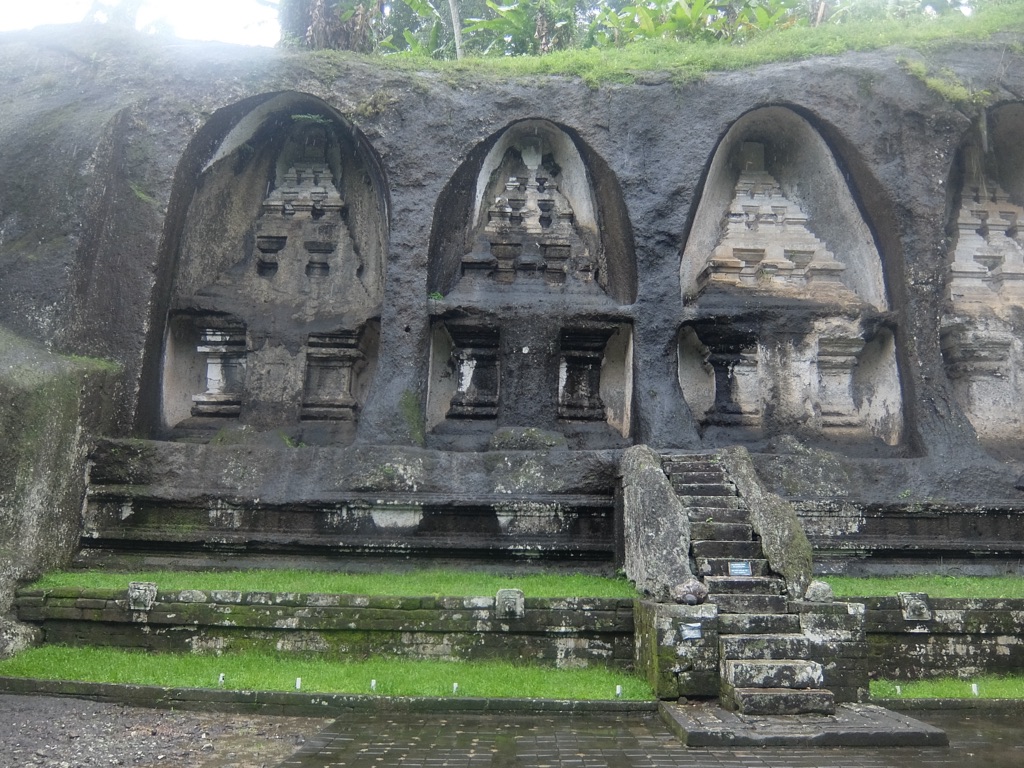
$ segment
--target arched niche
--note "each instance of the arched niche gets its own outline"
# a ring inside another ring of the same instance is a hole
[[[864,302],[883,312],[888,306],[880,257],[872,234],[854,200],[848,185],[831,151],[817,130],[804,118],[789,108],[776,106],[753,110],[736,121],[719,144],[707,174],[703,192],[681,262],[680,276],[684,297],[695,297],[699,291],[699,278],[727,231],[741,173],[760,162],[762,171],[778,185],[773,196],[784,198],[788,207],[787,213],[796,215],[806,229],[843,268],[837,271],[839,281]],[[757,151],[746,145],[759,145],[761,158],[756,157]]]
[[[175,268],[169,284],[159,368],[158,433],[205,439],[223,427],[246,426],[255,430],[282,429],[312,443],[350,440],[375,368],[387,246],[388,214],[386,187],[380,165],[365,139],[324,101],[305,94],[287,92],[258,97],[217,112],[192,142],[179,170],[168,236]]]
[[[902,399],[882,264],[875,240],[828,145],[811,123],[790,108],[775,106],[754,110],[736,121],[722,139],[711,162],[680,265],[681,288],[686,311],[678,345],[680,385],[708,440],[755,440],[783,433],[841,441],[898,444],[903,436]]]
[[[509,269],[518,274],[543,272],[549,289],[564,292],[581,292],[590,281],[618,304],[632,304],[636,295],[636,270],[631,228],[618,183],[607,164],[571,131],[546,120],[532,119],[513,123],[475,148],[442,192],[436,207],[430,245],[428,291],[449,295],[469,271],[484,271],[503,285],[514,282],[518,276],[503,274]],[[514,232],[517,222],[523,222],[524,232]],[[510,237],[489,236],[501,229]]]
[[[992,109],[965,134],[953,165],[948,187],[952,196],[948,229],[950,246],[946,272],[947,308],[941,323],[942,350],[946,369],[959,402],[986,448],[1001,458],[1020,458],[1024,451],[1019,439],[1024,426],[1024,281],[1024,236],[1020,233],[1024,220],[1024,150],[1019,139],[1024,132],[1024,103],[1008,103]]]
[[[631,431],[632,326],[626,306],[635,300],[637,285],[632,233],[618,184],[607,164],[569,129],[539,118],[514,122],[473,149],[442,192],[435,210],[429,253],[428,284],[433,321],[426,412],[429,444],[452,449],[479,448],[499,428],[525,428],[562,432],[571,447],[594,448],[623,446]]]

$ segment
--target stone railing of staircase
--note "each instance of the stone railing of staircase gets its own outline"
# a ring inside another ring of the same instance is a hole
[[[719,696],[722,706],[746,714],[834,713],[836,702],[861,701],[867,697],[867,653],[863,605],[803,600],[811,575],[811,547],[790,504],[763,488],[743,448],[712,453],[659,455],[643,446],[626,450],[621,466],[620,503],[623,535],[623,564],[627,574],[650,599],[640,601],[635,617],[637,663],[661,698]],[[673,586],[695,575],[707,589],[707,601],[696,605],[675,604],[666,598]]]

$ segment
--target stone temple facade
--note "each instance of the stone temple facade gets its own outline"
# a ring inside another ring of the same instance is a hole
[[[998,41],[934,52],[935,62],[988,96],[986,106],[949,103],[883,51],[720,74],[682,85],[656,73],[633,85],[588,86],[567,77],[475,81],[395,70],[362,59],[167,43],[91,27],[0,36],[0,92],[11,107],[0,120],[0,311],[6,478],[0,481],[4,585],[56,564],[139,553],[172,558],[196,553],[227,564],[283,555],[324,562],[390,555],[577,564],[610,569],[623,555],[620,459],[628,447],[645,444],[661,455],[746,449],[765,492],[791,506],[808,536],[819,570],[858,572],[940,567],[968,572],[1014,570],[1024,549],[1024,440],[1024,234],[1024,100],[1024,58]]]

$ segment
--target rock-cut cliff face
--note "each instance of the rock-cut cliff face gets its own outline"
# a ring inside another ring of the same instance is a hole
[[[987,106],[950,103],[899,64],[916,53],[887,50],[717,74],[683,86],[652,74],[640,84],[589,87],[569,77],[498,79],[391,71],[372,60],[153,40],[92,26],[0,35],[0,323],[11,334],[50,352],[116,361],[109,419],[93,429],[109,436],[211,442],[227,435],[281,435],[287,445],[401,445],[448,452],[480,452],[512,436],[516,448],[618,450],[636,442],[673,450],[747,445],[753,453],[791,457],[758,465],[776,491],[822,496],[832,481],[869,499],[891,498],[905,488],[945,499],[1014,499],[1024,408],[1024,260],[1018,222],[1024,215],[1024,57],[999,40],[932,53],[930,63],[986,94]],[[68,487],[82,487],[80,463],[67,470]]]

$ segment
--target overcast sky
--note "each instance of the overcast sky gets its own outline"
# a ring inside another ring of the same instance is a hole
[[[276,10],[250,0],[146,0],[142,5],[138,18],[138,27],[143,30],[153,29],[155,25],[171,29],[179,38],[200,40],[217,40],[239,44],[273,46],[279,38]],[[0,0],[0,31],[25,29],[44,24],[61,24],[81,21],[92,5],[92,0],[48,0],[44,2],[33,2],[29,0]]]

